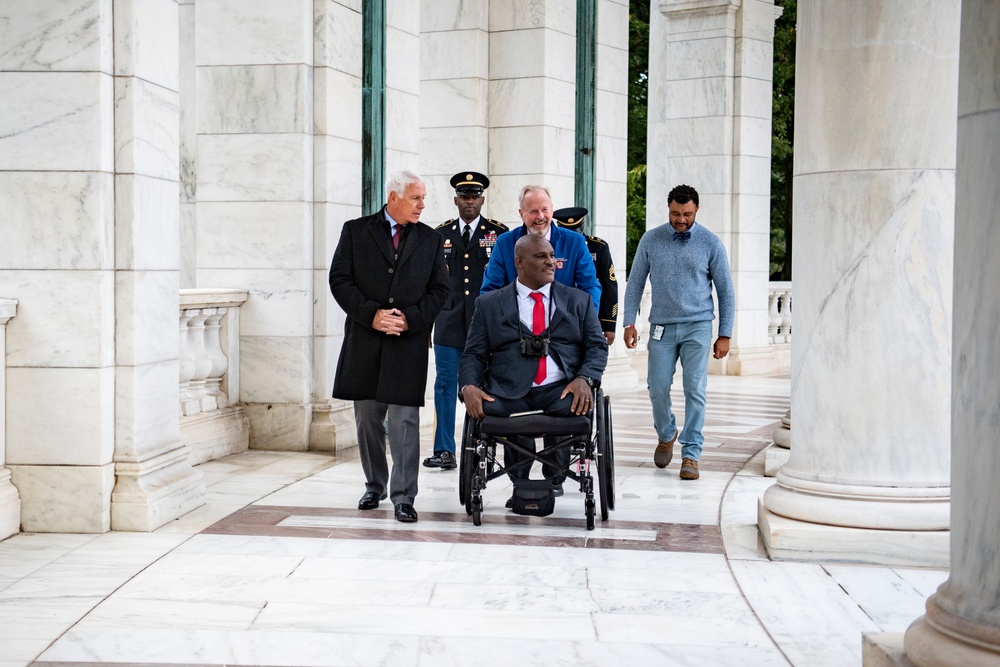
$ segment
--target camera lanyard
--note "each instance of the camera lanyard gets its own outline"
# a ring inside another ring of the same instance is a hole
[[[519,293],[515,285],[515,304],[517,307],[518,316],[517,317],[519,335],[519,339],[523,339],[522,321],[520,315],[520,310]],[[552,317],[553,300],[553,292],[550,286],[547,320],[545,329],[546,333],[550,330]],[[551,339],[551,335],[546,335],[544,340],[548,341]],[[542,293],[538,290],[532,290],[528,294],[536,292]],[[531,335],[534,336],[533,332]]]

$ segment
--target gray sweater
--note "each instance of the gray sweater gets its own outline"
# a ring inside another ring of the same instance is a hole
[[[722,242],[710,231],[696,222],[691,228],[691,237],[687,240],[674,240],[673,229],[668,223],[648,231],[641,238],[627,280],[622,321],[625,326],[634,325],[647,276],[652,288],[652,301],[648,319],[651,324],[666,324],[714,320],[713,282],[719,299],[719,336],[731,337],[734,320],[735,297],[727,256]]]

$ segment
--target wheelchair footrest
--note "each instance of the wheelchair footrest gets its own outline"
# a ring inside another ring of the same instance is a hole
[[[545,517],[551,514],[554,510],[555,499],[552,482],[547,480],[514,479],[513,505],[512,510],[515,514]]]

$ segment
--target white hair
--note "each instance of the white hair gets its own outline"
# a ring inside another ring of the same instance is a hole
[[[523,203],[524,199],[530,192],[539,191],[545,192],[549,196],[550,202],[552,199],[551,194],[548,188],[542,185],[529,185],[522,186],[518,199],[519,208],[523,209]]]
[[[390,192],[395,192],[399,197],[403,197],[406,189],[415,183],[422,183],[423,179],[416,173],[408,170],[400,170],[389,175],[385,183],[385,195],[387,200]]]

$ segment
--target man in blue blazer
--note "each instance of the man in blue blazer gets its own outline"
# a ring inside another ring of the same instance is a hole
[[[501,289],[482,295],[478,300],[459,368],[459,384],[468,415],[478,419],[486,415],[507,416],[513,413],[540,409],[550,414],[566,416],[586,414],[592,407],[591,389],[601,378],[607,363],[608,347],[591,298],[584,292],[555,282],[556,256],[551,244],[541,235],[530,234],[518,239],[514,249],[516,280]],[[537,337],[547,340],[548,355],[544,356],[525,356],[521,340]],[[509,448],[504,460],[509,468],[518,459]],[[523,466],[511,475],[527,479],[529,470]],[[529,439],[524,444],[529,447],[534,443]]]
[[[522,188],[519,197],[519,214],[524,224],[503,234],[498,237],[482,280],[481,293],[486,293],[500,288],[513,282],[517,276],[514,247],[517,240],[529,233],[543,235],[554,248],[556,266],[555,277],[556,282],[578,288],[590,294],[596,313],[601,299],[601,287],[592,258],[583,236],[575,232],[561,229],[552,224],[553,208],[551,196],[547,188],[537,185],[527,185]]]

